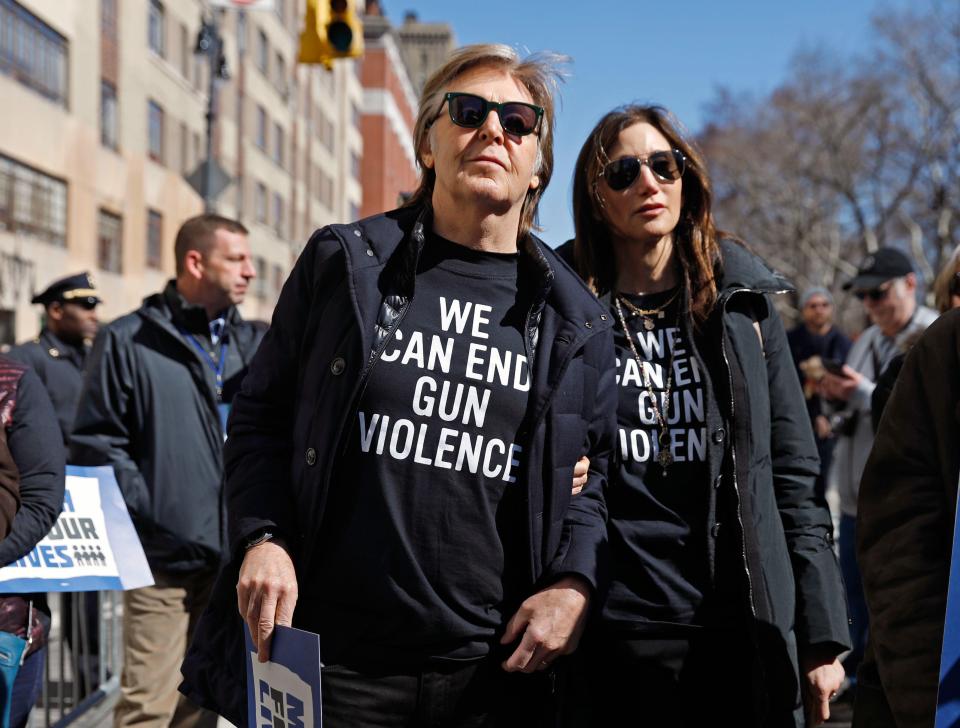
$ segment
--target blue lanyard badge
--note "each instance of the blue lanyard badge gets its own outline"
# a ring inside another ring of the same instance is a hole
[[[200,353],[202,359],[214,374],[216,379],[216,393],[218,402],[222,401],[222,392],[223,378],[227,349],[227,345],[225,341],[220,344],[219,361],[214,361],[210,354],[193,335],[181,329],[181,331]]]

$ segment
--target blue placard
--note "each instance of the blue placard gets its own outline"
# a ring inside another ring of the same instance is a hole
[[[74,591],[127,590],[154,584],[152,574],[116,481],[112,466],[90,467],[67,466],[63,509],[51,531],[24,557],[0,569],[0,593],[22,593],[44,591]]]
[[[321,669],[319,636],[315,633],[276,625],[272,639],[270,660],[264,664],[258,661],[248,628],[244,623],[248,702],[248,728],[322,728]]]
[[[960,728],[960,521],[956,517],[951,555],[951,562],[940,669],[940,679],[935,727],[940,728]]]

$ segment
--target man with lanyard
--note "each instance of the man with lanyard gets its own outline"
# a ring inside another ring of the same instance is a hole
[[[833,415],[832,425],[837,441],[828,482],[835,484],[839,492],[841,516],[839,534],[839,553],[849,606],[853,649],[844,661],[845,672],[853,680],[866,643],[868,616],[855,554],[855,530],[859,484],[874,438],[871,416],[871,395],[879,376],[908,339],[928,326],[937,316],[935,311],[917,304],[916,293],[917,283],[910,258],[895,248],[881,248],[862,262],[855,277],[843,285],[861,300],[872,323],[855,342],[844,364],[842,376],[827,372],[820,383],[823,399],[842,403],[842,409]]]
[[[121,697],[115,715],[116,726],[215,725],[216,716],[177,696],[178,669],[197,616],[204,606],[225,549],[225,528],[221,486],[226,414],[260,340],[260,328],[242,319],[237,308],[255,274],[245,227],[233,220],[207,213],[184,222],[175,241],[176,276],[162,292],[147,297],[139,309],[107,325],[96,339],[72,437],[72,463],[112,465],[152,569],[156,585],[124,593],[124,666],[121,681]]]
[[[101,300],[89,273],[84,272],[66,277],[53,282],[42,292],[34,296],[31,303],[44,305],[44,324],[37,338],[13,347],[8,355],[32,368],[43,383],[53,403],[62,432],[64,445],[67,445],[83,382],[83,371],[90,345],[96,335],[98,327],[97,307]]]

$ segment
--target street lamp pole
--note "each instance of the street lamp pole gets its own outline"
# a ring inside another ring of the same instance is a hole
[[[206,116],[206,158],[203,165],[201,180],[202,195],[206,213],[215,212],[215,195],[213,189],[213,177],[214,161],[213,136],[218,110],[218,80],[225,80],[229,78],[224,52],[224,44],[219,25],[219,15],[215,11],[203,19],[196,43],[195,54],[206,56],[208,64],[208,98]]]

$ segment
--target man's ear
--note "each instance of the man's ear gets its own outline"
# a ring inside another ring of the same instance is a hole
[[[431,169],[434,167],[434,157],[432,151],[432,130],[427,130],[427,132],[424,136],[420,151],[419,149],[421,162],[424,168]]]
[[[191,276],[198,279],[202,278],[205,267],[203,257],[200,251],[194,250],[188,250],[184,256],[183,270]]]
[[[46,308],[46,314],[49,319],[56,321],[62,320],[64,311],[62,302],[56,301],[49,304]]]

